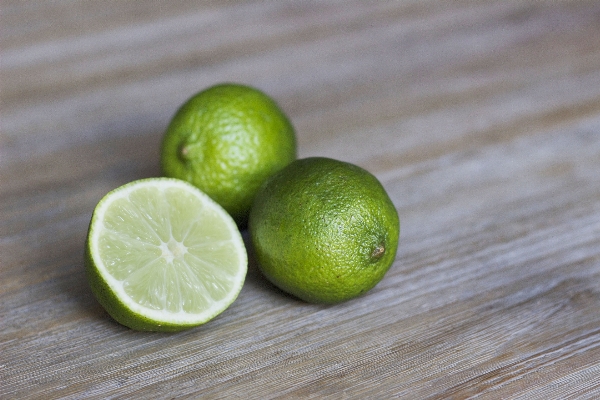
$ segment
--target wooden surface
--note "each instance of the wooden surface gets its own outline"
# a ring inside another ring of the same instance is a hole
[[[594,0],[418,1],[111,2],[6,0],[1,3],[0,270],[0,398],[319,398],[459,398],[600,399],[600,3]],[[327,156],[355,163],[374,173],[386,187],[402,218],[401,242],[395,263],[382,282],[363,298],[328,307],[305,304],[279,292],[260,276],[250,250],[250,272],[239,299],[219,317],[202,327],[176,334],[138,333],[114,323],[91,296],[82,267],[83,243],[94,204],[108,191],[131,180],[158,175],[159,140],[176,108],[195,92],[220,81],[235,81],[257,86],[278,100],[297,128],[300,156]]]

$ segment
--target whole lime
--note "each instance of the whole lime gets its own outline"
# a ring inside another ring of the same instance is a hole
[[[224,83],[203,90],[184,103],[171,120],[164,137],[161,152],[161,167],[164,175],[188,181],[203,191],[230,213],[240,227],[246,225],[250,207],[258,189],[265,179],[288,164],[296,158],[296,142],[294,129],[287,117],[273,99],[257,89],[240,84]]]
[[[396,209],[382,185],[372,174],[357,166],[341,161],[317,157],[297,160],[269,178],[258,192],[252,207],[249,220],[249,231],[260,269],[269,280],[281,289],[308,302],[321,303],[336,303],[359,296],[374,287],[383,277],[394,261],[398,245],[400,224]]]

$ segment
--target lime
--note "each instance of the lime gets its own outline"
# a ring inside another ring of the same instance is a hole
[[[162,170],[165,176],[186,180],[201,189],[229,212],[241,228],[245,226],[252,201],[258,189],[265,179],[288,164],[296,158],[296,141],[293,126],[274,100],[259,90],[239,84],[225,83],[208,88],[189,99],[175,114],[164,136],[161,153]]]
[[[136,330],[175,331],[203,324],[222,312],[235,300],[243,285],[247,269],[247,256],[244,244],[235,222],[220,206],[191,184],[180,180],[167,178],[151,178],[131,182],[108,193],[95,208],[88,231],[85,262],[91,289],[101,304],[113,318],[122,324]]]
[[[326,158],[308,158],[295,161],[268,179],[257,194],[249,217],[249,231],[260,269],[267,278],[278,287],[308,302],[323,303],[336,303],[359,296],[374,287],[383,277],[394,261],[399,239],[399,219],[396,209],[380,182],[371,174],[358,166]]]

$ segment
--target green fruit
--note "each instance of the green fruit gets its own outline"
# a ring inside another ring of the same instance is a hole
[[[238,228],[228,213],[201,191],[184,181],[167,178],[152,178],[131,182],[108,193],[95,208],[88,231],[85,260],[89,283],[94,294],[101,304],[113,318],[122,324],[136,330],[177,331],[205,323],[223,311],[235,300],[243,285],[247,269],[247,254]]]
[[[374,287],[383,277],[394,261],[399,239],[399,219],[395,207],[381,184],[373,175],[361,168],[351,164],[326,158],[308,158],[295,161],[267,180],[255,198],[249,221],[249,231],[261,271],[270,281],[283,290],[308,302],[323,303],[336,303],[359,296]]]
[[[229,212],[241,228],[246,225],[250,207],[258,189],[265,179],[288,164],[296,158],[296,142],[294,129],[287,117],[272,99],[257,89],[237,84],[221,84],[209,88],[193,96],[177,111],[167,130],[162,144],[161,159],[163,175],[186,180],[201,189]]]

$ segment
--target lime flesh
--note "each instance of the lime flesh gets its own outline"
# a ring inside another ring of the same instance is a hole
[[[228,213],[201,191],[184,181],[166,178],[152,178],[132,182],[114,190],[105,196],[96,207],[89,228],[86,249],[86,267],[92,291],[109,314],[120,323],[136,330],[175,331],[203,324],[225,310],[236,298],[242,287],[247,269],[247,256],[243,241],[235,223]]]

